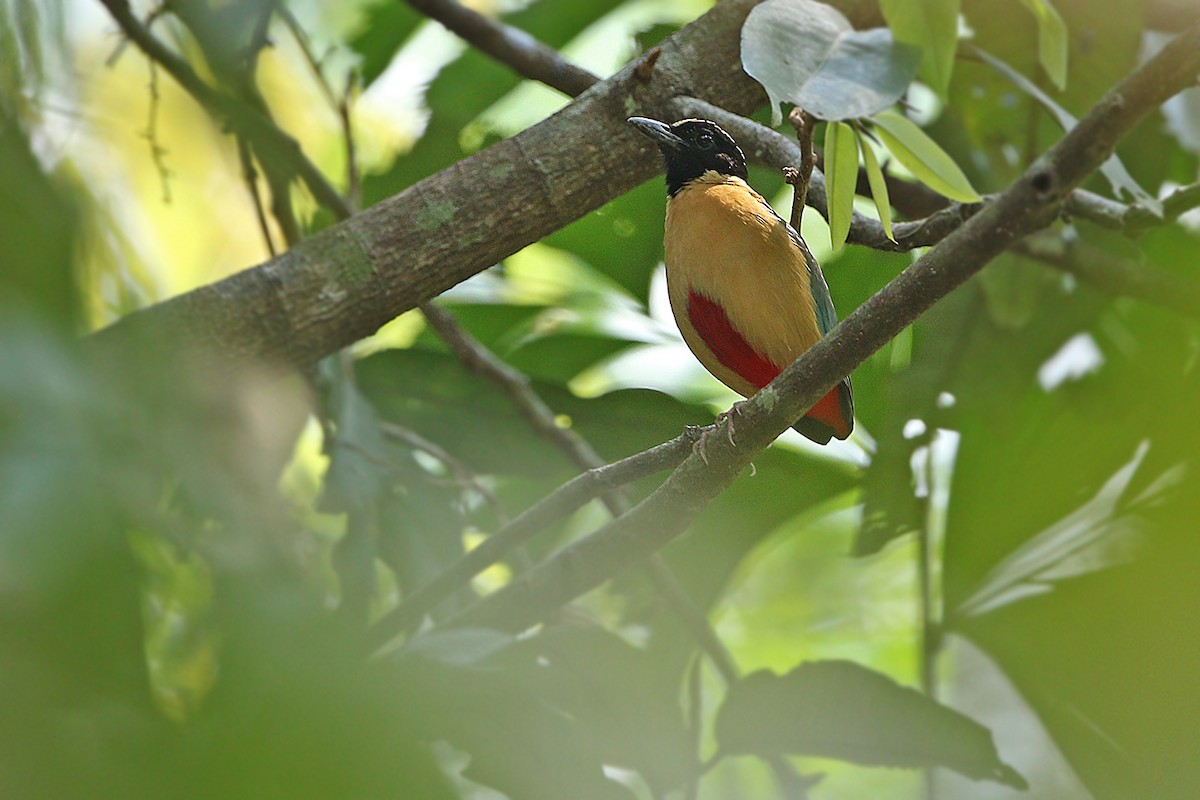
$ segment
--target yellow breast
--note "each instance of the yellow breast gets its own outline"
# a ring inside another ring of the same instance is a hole
[[[687,305],[688,291],[697,291],[720,303],[733,326],[756,351],[778,366],[786,366],[821,338],[803,252],[790,236],[785,223],[772,213],[766,202],[741,179],[710,172],[684,187],[669,201],[665,227],[665,257],[671,307],[686,342],[706,368],[725,384],[747,397],[757,389],[720,364],[688,320]]]

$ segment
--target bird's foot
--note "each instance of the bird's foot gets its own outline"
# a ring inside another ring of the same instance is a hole
[[[708,440],[723,424],[726,437],[732,447],[737,445],[734,439],[735,431],[734,420],[741,411],[741,407],[745,400],[733,404],[730,409],[717,415],[713,424],[705,427],[688,426],[688,433],[694,437],[693,452],[699,455],[706,465],[709,463],[706,450]]]
[[[727,437],[731,446],[737,446],[734,439],[735,433],[735,419],[741,413],[745,400],[734,403],[728,410],[717,415],[715,422],[718,425],[725,424]]]

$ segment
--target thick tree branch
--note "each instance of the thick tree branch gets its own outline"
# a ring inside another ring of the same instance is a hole
[[[451,619],[449,624],[487,626],[519,631],[545,618],[566,602],[594,588],[677,537],[715,496],[727,487],[750,460],[841,379],[934,304],[1012,244],[1056,219],[1070,191],[1105,161],[1119,140],[1143,117],[1175,93],[1195,84],[1200,68],[1200,24],[1189,29],[1118,85],[1069,133],[1037,161],[1012,186],[928,252],[791,365],[767,387],[741,405],[735,432],[728,428],[706,438],[706,461],[694,453],[649,497],[624,516],[565,549],[508,586]]]
[[[379,326],[650,178],[658,164],[657,156],[624,124],[631,108],[666,116],[670,99],[686,91],[700,94],[736,112],[748,112],[762,103],[762,91],[742,72],[738,55],[740,24],[756,0],[727,0],[662,43],[662,53],[648,82],[636,78],[633,63],[591,89],[556,115],[443,171],[339,225],[332,226],[264,264],[127,317],[96,336],[98,343],[119,346],[136,340],[169,353],[189,348],[220,364],[241,359],[277,360],[303,366],[375,331]],[[152,56],[180,62],[170,51]],[[202,84],[197,91],[212,96],[215,90]]]
[[[436,21],[484,53],[509,66],[522,77],[540,82],[572,97],[579,95],[600,80],[598,76],[568,61],[557,51],[527,33],[484,16],[452,0],[404,0],[414,9]]]

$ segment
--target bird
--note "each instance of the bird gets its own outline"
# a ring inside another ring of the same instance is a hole
[[[636,115],[627,121],[657,144],[665,165],[667,194],[664,241],[669,302],[684,341],[703,366],[722,383],[744,397],[751,397],[837,325],[837,316],[823,273],[799,233],[773,210],[767,201],[749,186],[746,159],[736,141],[716,123],[703,119],[685,119],[672,124]],[[808,410],[792,427],[813,442],[824,445],[834,437],[845,440],[853,430],[853,392],[847,377]]]

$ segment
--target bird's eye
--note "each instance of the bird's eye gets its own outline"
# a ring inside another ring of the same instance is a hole
[[[711,150],[715,145],[715,141],[713,136],[711,133],[703,132],[696,137],[696,143],[699,148],[703,150]]]

